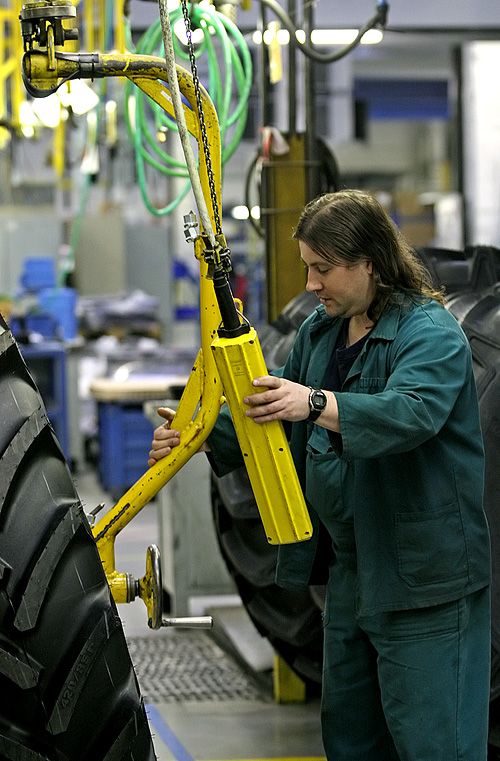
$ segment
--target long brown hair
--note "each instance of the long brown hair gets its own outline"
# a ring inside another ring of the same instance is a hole
[[[362,190],[343,190],[319,196],[305,206],[292,237],[305,243],[316,253],[332,264],[355,264],[362,260],[372,261],[376,287],[376,294],[368,312],[371,317],[377,319],[387,303],[401,298],[401,292],[411,298],[434,299],[444,304],[444,293],[433,285],[431,276],[377,199]]]

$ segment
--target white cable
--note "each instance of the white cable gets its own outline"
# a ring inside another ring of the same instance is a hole
[[[181,143],[185,158],[199,215],[204,231],[208,237],[212,246],[216,248],[216,240],[202,188],[195,156],[193,151],[185,118],[181,94],[178,82],[171,26],[167,5],[167,0],[159,0],[159,6],[168,82],[170,90]]]

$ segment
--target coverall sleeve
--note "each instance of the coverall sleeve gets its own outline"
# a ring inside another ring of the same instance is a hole
[[[224,405],[221,409],[215,425],[207,440],[210,450],[207,454],[210,463],[217,476],[222,476],[243,465],[243,459],[234,427],[228,406]]]
[[[397,338],[390,352],[390,366],[385,388],[368,394],[368,388],[377,389],[377,378],[360,378],[358,392],[340,392],[335,394],[338,405],[343,458],[373,458],[410,451],[437,434],[448,419],[461,393],[471,393],[470,403],[475,404],[470,349],[466,338],[459,328],[429,322],[426,330],[421,326],[409,334]]]

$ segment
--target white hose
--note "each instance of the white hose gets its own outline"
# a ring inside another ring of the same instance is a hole
[[[167,5],[167,0],[159,0],[159,6],[168,82],[170,88],[175,116],[182,147],[200,219],[205,233],[208,237],[212,246],[216,248],[216,240],[198,172],[197,162],[193,151],[184,113],[181,94],[178,82],[171,26]]]

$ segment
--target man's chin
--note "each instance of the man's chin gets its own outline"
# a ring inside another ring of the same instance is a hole
[[[336,305],[331,302],[321,302],[323,305],[327,314],[332,317],[336,317],[343,316],[341,308],[337,305]]]

